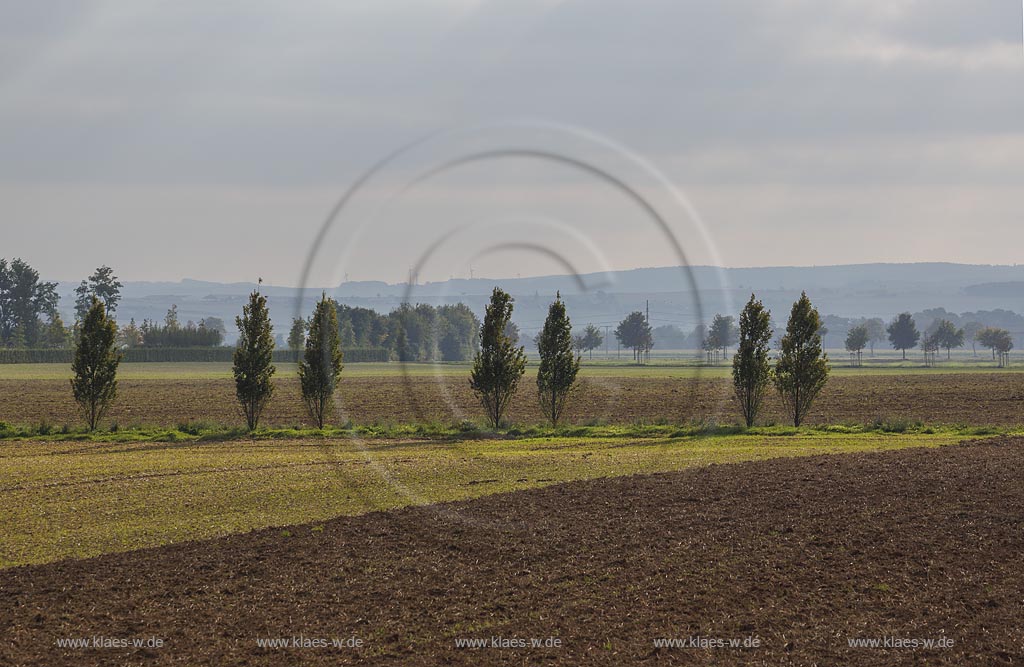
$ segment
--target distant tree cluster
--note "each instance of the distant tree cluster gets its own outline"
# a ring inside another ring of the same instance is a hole
[[[177,348],[200,347],[216,347],[223,343],[225,334],[223,322],[217,318],[210,318],[202,320],[197,324],[191,320],[182,325],[178,318],[177,306],[173,305],[168,311],[162,324],[149,320],[144,320],[141,326],[137,326],[133,318],[121,331],[120,340],[123,346],[153,348],[164,347]]]
[[[58,310],[57,282],[41,281],[39,272],[18,257],[9,262],[0,257],[0,347],[47,349],[66,349],[72,344],[76,331],[92,309],[94,299],[104,304],[105,318],[112,322],[120,296],[121,284],[109,267],[102,267],[80,285],[76,292],[76,324],[71,328],[66,326]]]
[[[716,314],[701,343],[701,349],[705,351],[709,365],[717,362],[727,356],[727,350],[738,343],[740,339],[740,333],[736,326],[734,317]]]
[[[1009,354],[1014,346],[1013,339],[1009,332],[1000,328],[986,327],[978,331],[974,337],[978,344],[991,350],[994,359],[998,358],[999,367],[1004,367],[1008,365],[1009,361]]]
[[[573,336],[573,345],[579,355],[585,353],[589,353],[591,360],[593,356],[593,350],[601,347],[604,343],[604,336],[598,327],[592,324],[588,324],[581,334],[577,334]]]
[[[9,263],[0,257],[0,346],[13,348],[62,347],[67,346],[67,335],[57,310],[58,298],[55,282],[41,282],[39,273],[28,264],[17,257]]]
[[[368,308],[346,306],[328,298],[335,309],[340,343],[343,349],[358,347],[372,347],[388,349],[396,360],[425,362],[436,361],[464,361],[472,358],[477,348],[479,321],[469,307],[463,304],[432,306],[428,304],[404,304],[385,315]],[[301,351],[310,322],[303,318],[292,319],[287,343],[291,350]]]

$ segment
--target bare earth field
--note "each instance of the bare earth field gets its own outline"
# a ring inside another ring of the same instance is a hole
[[[837,375],[829,380],[810,417],[810,423],[862,423],[885,419],[977,426],[1011,426],[1024,422],[1024,373],[958,373]],[[654,375],[637,377],[622,369],[621,374],[603,373],[584,374],[579,390],[568,409],[570,423],[660,421],[675,423],[711,419],[730,424],[739,418],[730,401],[731,382],[723,377]],[[391,374],[377,376],[354,374],[343,377],[337,423],[350,419],[357,424],[435,421],[447,424],[462,419],[482,421],[482,413],[469,388],[467,375]],[[121,380],[119,397],[108,418],[123,427],[136,425],[175,426],[185,422],[242,423],[234,398],[233,382],[226,378],[162,378]],[[0,379],[0,421],[18,424],[35,424],[44,420],[56,426],[79,422],[66,379]],[[282,373],[264,421],[266,426],[291,426],[308,422],[294,374]],[[510,411],[514,423],[541,423],[532,374],[525,376]],[[765,420],[787,423],[775,393],[768,395]]]
[[[206,541],[0,571],[0,627],[5,628],[0,665],[162,664],[272,665],[293,664],[659,664],[771,665],[1018,664],[1024,646],[1024,439],[1003,438],[940,448],[780,459],[696,468],[672,473],[582,481],[446,504],[334,519],[323,524],[264,530]],[[162,648],[57,648],[59,638],[161,638]],[[457,639],[559,639],[561,647],[529,649],[455,648]],[[656,648],[655,639],[758,639],[759,648]],[[359,648],[258,648],[257,639],[355,639]],[[947,648],[850,648],[849,639],[887,640],[944,640]]]

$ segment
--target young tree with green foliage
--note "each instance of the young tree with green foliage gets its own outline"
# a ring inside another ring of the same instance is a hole
[[[584,350],[588,351],[591,360],[593,355],[593,350],[599,348],[604,342],[604,336],[598,327],[592,324],[588,324],[584,330]]]
[[[999,363],[999,367],[1003,368],[1009,366],[1010,362],[1009,355],[1014,346],[1013,338],[1009,331],[1002,329],[998,329],[993,336],[994,350],[998,353]]]
[[[289,349],[295,352],[301,351],[305,344],[306,336],[306,332],[309,327],[309,323],[302,317],[293,318],[287,341]]]
[[[72,338],[71,334],[64,324],[59,312],[55,311],[52,313],[43,333],[43,341],[44,346],[50,349],[68,349]]]
[[[304,359],[299,362],[298,371],[303,399],[309,413],[319,429],[323,429],[328,415],[333,405],[333,396],[342,368],[342,354],[337,316],[333,301],[328,299],[324,293],[310,320],[308,336],[305,341]]]
[[[939,321],[935,327],[934,334],[935,340],[941,348],[947,349],[947,360],[951,359],[951,349],[963,347],[965,337],[965,333],[964,329],[958,329],[953,323],[944,319]]]
[[[101,266],[86,280],[82,281],[76,289],[76,313],[80,321],[91,306],[91,300],[94,296],[104,302],[108,314],[112,319],[120,299],[120,289],[124,286],[118,280],[109,266]]]
[[[1014,346],[1013,338],[1009,331],[996,327],[985,327],[978,332],[976,336],[978,343],[987,348],[991,349],[993,360],[998,357],[998,364],[1001,368],[1009,365],[1009,353]]]
[[[996,360],[996,352],[1000,339],[1001,335],[1005,330],[995,327],[985,327],[978,331],[975,337],[978,343],[984,347],[990,349],[992,353],[992,359]]]
[[[874,349],[876,344],[883,341],[886,334],[884,321],[880,318],[874,318],[866,319],[863,324],[867,331],[868,339],[868,343],[871,355],[874,356]]]
[[[470,385],[483,406],[489,424],[496,429],[501,425],[508,406],[518,387],[518,383],[525,372],[526,358],[523,347],[517,347],[507,332],[513,308],[513,298],[499,288],[494,288],[481,330],[481,349],[476,353],[470,380]]]
[[[570,320],[567,315],[565,305],[560,298],[560,293],[556,293],[556,299],[549,307],[549,311],[543,328],[538,339],[538,351],[541,359],[537,379],[538,394],[542,411],[551,422],[552,426],[557,426],[567,400],[574,385],[580,367],[581,357],[575,354]]]
[[[634,311],[621,321],[615,331],[615,335],[620,344],[624,347],[632,349],[634,359],[638,364],[642,364],[644,360],[644,352],[652,347],[653,341],[652,331],[643,313],[639,311]]]
[[[276,369],[273,363],[274,339],[265,297],[256,290],[251,293],[249,303],[243,307],[243,315],[236,318],[236,324],[240,332],[237,348],[234,353],[233,372],[236,385],[236,395],[250,431],[256,430],[263,411],[273,394],[274,386],[272,379]]]
[[[848,331],[845,343],[845,348],[851,355],[856,366],[862,366],[862,351],[868,345],[870,338],[870,333],[866,325],[862,324],[852,328]]]
[[[771,382],[771,371],[769,363],[769,345],[772,335],[771,314],[753,294],[740,316],[738,350],[733,359],[732,372],[735,396],[739,403],[742,416],[747,427],[753,426],[760,410],[765,390]]]
[[[116,375],[121,356],[116,349],[117,327],[113,320],[107,318],[106,309],[102,301],[93,297],[92,304],[81,324],[72,364],[73,378],[71,382],[73,394],[91,431],[96,429],[100,420],[116,397],[117,385]]]
[[[920,344],[924,355],[925,366],[930,367],[934,366],[936,354],[940,348],[940,342],[938,334],[934,332],[924,334]]]
[[[892,320],[886,330],[893,349],[897,349],[902,350],[904,361],[906,358],[906,351],[917,346],[921,336],[920,332],[918,331],[914,320],[910,313],[902,313]]]
[[[793,417],[794,426],[799,427],[808,413],[816,397],[827,382],[829,367],[827,355],[822,350],[821,317],[804,292],[793,306],[785,334],[782,339],[780,354],[775,371],[775,384],[783,400]]]
[[[737,343],[739,339],[739,333],[736,327],[734,317],[716,314],[713,319],[708,333],[708,337],[717,350],[721,351],[722,358],[726,359],[728,349]]]

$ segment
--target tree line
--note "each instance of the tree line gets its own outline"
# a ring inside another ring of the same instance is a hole
[[[747,426],[754,425],[767,387],[773,382],[798,427],[829,376],[828,356],[821,349],[821,318],[804,293],[793,306],[774,366],[769,357],[771,336],[770,313],[753,295],[740,316],[737,353],[733,359],[733,384],[736,398]],[[494,288],[478,335],[480,340],[468,379],[491,427],[503,427],[509,406],[526,371],[527,357],[509,327],[515,300],[499,288]],[[72,392],[90,429],[94,429],[117,395],[117,370],[123,356],[117,345],[117,328],[102,299],[94,295],[79,328],[72,367]],[[236,397],[250,431],[257,429],[263,412],[275,393],[274,336],[265,296],[255,289],[235,322],[240,332],[232,363]],[[341,378],[344,357],[337,305],[323,293],[313,312],[305,321],[302,355],[297,371],[303,401],[314,424],[323,430],[334,408],[333,398]],[[581,359],[564,302],[557,293],[537,340],[540,359],[536,382],[537,400],[547,420],[556,427],[576,386]],[[634,316],[627,321],[640,323]]]
[[[1009,363],[1009,354],[1015,345],[1010,331],[997,327],[968,326],[958,327],[948,319],[935,319],[923,333],[918,329],[915,319],[910,313],[905,312],[896,316],[885,329],[889,342],[894,350],[901,350],[903,359],[907,359],[907,351],[920,346],[925,355],[925,364],[934,365],[938,351],[945,350],[947,359],[951,359],[951,350],[964,347],[968,339],[975,346],[991,349],[994,361],[998,358],[999,366],[1003,367]],[[859,324],[848,331],[844,347],[850,353],[855,365],[861,365],[863,351],[870,342],[872,334],[867,324]]]
[[[462,303],[452,305],[404,304],[384,315],[371,309],[344,305],[329,299],[336,312],[340,340],[343,349],[378,348],[400,361],[463,361],[472,359],[479,345],[480,322],[470,308]],[[0,258],[0,347],[23,349],[66,349],[72,346],[78,326],[87,314],[95,297],[104,304],[108,318],[114,319],[121,297],[122,284],[109,266],[101,266],[75,288],[75,322],[67,328],[58,313],[57,283],[42,281],[38,272],[19,258],[9,262]],[[1017,322],[1021,317],[1008,311],[968,313],[959,316],[939,308],[918,314],[930,323],[921,332],[912,314],[903,312],[886,325],[881,318],[852,319],[829,316],[822,319],[821,336],[845,334],[844,345],[854,365],[862,364],[863,352],[886,340],[906,358],[906,351],[920,347],[927,365],[934,364],[941,349],[951,359],[951,351],[970,344],[976,355],[978,347],[987,348],[1000,367],[1008,364],[1015,337],[1006,328],[981,322]],[[644,313],[633,311],[617,325],[614,335],[620,346],[632,350],[634,361],[645,363],[656,344],[668,347],[680,344],[702,350],[709,364],[720,363],[740,340],[735,317],[716,313],[709,326],[699,325],[687,336],[671,325],[652,329]],[[223,346],[228,332],[223,321],[215,317],[179,323],[176,304],[171,306],[162,324],[148,319],[137,325],[134,319],[118,329],[116,339],[122,348],[196,348]],[[579,356],[600,348],[605,339],[599,328],[590,323],[580,332],[572,335],[572,345]],[[286,341],[291,351],[301,352],[310,323],[307,318],[295,318]],[[509,319],[505,330],[511,340],[519,342],[519,328]],[[783,333],[770,323],[772,341],[778,347]],[[538,346],[539,334],[532,341]]]
[[[493,427],[503,426],[506,410],[526,367],[526,355],[510,328],[513,298],[496,287],[479,331],[480,346],[475,353],[469,382]],[[117,396],[117,370],[123,356],[117,342],[118,330],[105,302],[94,294],[76,337],[72,369],[72,392],[90,430],[94,430]],[[274,336],[266,299],[257,288],[235,321],[240,333],[232,363],[236,397],[250,431],[257,429],[262,415],[275,392]],[[303,401],[314,424],[323,429],[334,407],[333,399],[343,368],[342,334],[337,303],[323,294],[313,313],[303,320],[302,356],[297,369]],[[558,424],[576,380],[582,358],[575,353],[570,321],[559,294],[549,308],[548,316],[538,341],[541,359],[537,379],[538,401],[553,426]]]
[[[387,349],[396,360],[425,362],[442,361],[464,361],[471,358],[478,345],[479,320],[469,307],[463,304],[435,306],[427,304],[403,304],[385,315],[371,309],[343,305],[328,296],[327,305],[334,309],[339,338],[343,348],[363,347]],[[296,352],[301,351],[312,322],[310,318],[293,318],[287,340],[288,347]]]
[[[973,321],[959,328],[951,320],[943,318],[934,319],[923,332],[918,329],[914,316],[907,312],[895,316],[887,325],[881,318],[864,318],[854,323],[846,332],[844,346],[855,366],[862,365],[863,353],[868,348],[874,355],[874,345],[887,340],[894,350],[901,351],[903,360],[907,359],[907,351],[920,347],[925,355],[925,363],[931,365],[936,362],[936,352],[945,350],[947,359],[951,359],[952,350],[962,348],[969,342],[976,353],[977,346],[991,350],[993,360],[997,360],[1001,368],[1009,364],[1009,352],[1014,348],[1013,335],[1005,328],[985,326]],[[733,316],[716,314],[709,326],[698,325],[692,336],[706,356],[707,364],[716,364],[728,357],[728,350],[740,342],[740,331]],[[769,340],[780,346],[783,335],[770,321],[767,326]],[[823,339],[830,331],[820,317],[819,334]]]

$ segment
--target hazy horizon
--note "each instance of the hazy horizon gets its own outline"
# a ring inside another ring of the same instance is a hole
[[[702,264],[687,267],[693,269],[707,269],[729,271],[756,270],[816,269],[845,268],[872,266],[900,266],[945,265],[964,267],[993,268],[1004,268],[1011,269],[1021,267],[1024,263],[992,264],[938,261],[918,261],[914,262],[858,262],[834,264],[797,265],[720,266]],[[221,281],[200,276],[186,275],[176,279],[157,280],[133,278],[117,275],[122,282],[141,283],[162,283],[175,284],[189,282],[229,285],[255,285],[259,279]],[[569,277],[573,275],[568,273],[542,273],[537,275],[525,274],[516,276],[476,275],[471,279],[467,276],[434,281],[419,281],[419,285],[447,282],[449,280],[504,281]],[[613,270],[617,273],[651,270],[682,268],[683,265],[664,265],[662,266],[639,266]],[[41,279],[67,284],[77,284],[82,278],[67,279],[59,277],[41,275]],[[370,280],[364,281],[350,280],[351,283],[366,282],[381,282],[391,286],[407,285],[408,281],[396,280]],[[271,282],[264,279],[263,284],[268,287],[291,288],[301,288],[301,284],[290,284]],[[336,285],[307,285],[306,289],[336,288],[343,283]]]

